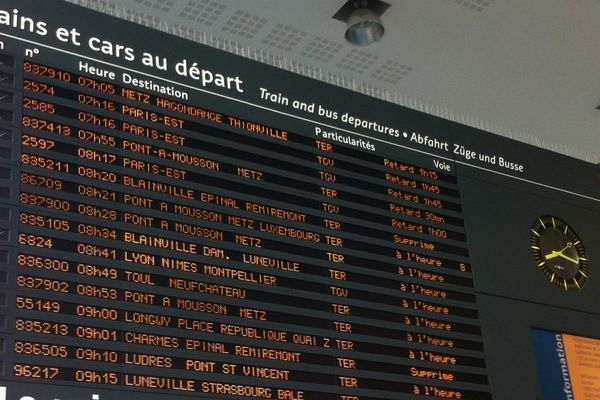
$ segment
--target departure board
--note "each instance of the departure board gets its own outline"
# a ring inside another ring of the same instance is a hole
[[[520,152],[501,152],[514,144],[487,145],[487,154],[469,130],[431,116],[372,99],[229,54],[58,1],[9,1],[2,5],[0,32],[0,264],[0,400],[153,399],[277,399],[281,400],[492,399],[487,353],[478,300],[476,273],[488,274],[488,262],[474,263],[470,244],[486,235],[471,234],[466,214],[473,201],[469,181],[494,176],[520,186],[538,172]],[[598,206],[594,192],[579,193],[577,184],[558,193]],[[476,222],[481,208],[490,217],[497,211],[483,204],[470,208]],[[540,275],[539,287],[562,292]]]

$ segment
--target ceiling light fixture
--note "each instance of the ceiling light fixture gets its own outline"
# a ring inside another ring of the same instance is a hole
[[[389,4],[383,2],[378,0],[350,0],[332,17],[346,23],[345,37],[347,41],[354,45],[361,46],[365,46],[380,40],[383,35],[385,30],[380,18],[381,15],[389,8]]]

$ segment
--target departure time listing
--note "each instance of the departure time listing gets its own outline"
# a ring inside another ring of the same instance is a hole
[[[402,395],[456,399],[490,399],[460,198],[455,175],[432,167],[426,156],[380,147],[373,153],[314,136],[314,131],[276,126],[220,110],[209,102],[190,100],[95,76],[89,67],[81,69],[82,60],[23,59],[7,53],[13,64],[0,64],[0,73],[15,77],[1,87],[14,95],[15,162],[10,164],[13,195],[0,201],[12,224],[11,241],[0,250],[7,255],[8,301],[16,311],[6,319],[7,381],[45,383],[203,398],[254,398],[292,400],[380,400]]]

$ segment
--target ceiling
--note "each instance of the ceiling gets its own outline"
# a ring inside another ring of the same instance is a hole
[[[382,16],[386,31],[381,41],[366,47],[354,47],[343,39],[345,24],[331,18],[347,0],[68,0],[74,2],[271,64],[410,107],[596,163],[600,163],[600,101],[600,0],[386,0],[391,6]]]

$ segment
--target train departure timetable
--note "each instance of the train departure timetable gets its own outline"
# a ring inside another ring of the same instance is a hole
[[[537,173],[524,156],[468,145],[468,135],[455,134],[447,121],[376,101],[181,39],[54,0],[43,3],[28,1],[2,6],[0,77],[0,399],[117,400],[126,399],[271,399],[286,400],[493,399],[476,278],[491,266],[475,262],[470,244],[483,236],[469,232],[460,170],[466,182],[493,175],[515,189]],[[335,102],[312,91],[317,85],[340,93]],[[573,194],[597,206],[594,192],[582,193]],[[561,292],[540,274],[540,285]],[[361,111],[360,103],[371,101],[374,107]],[[531,270],[538,275],[533,257]]]

